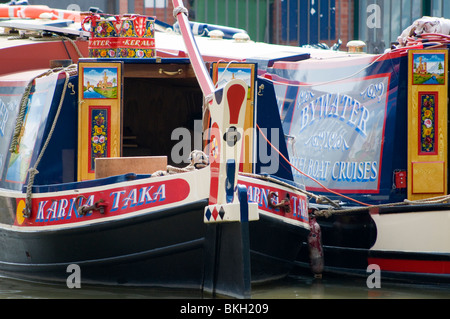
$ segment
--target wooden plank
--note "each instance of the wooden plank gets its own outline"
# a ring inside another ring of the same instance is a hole
[[[167,168],[167,156],[146,156],[142,157],[126,157],[104,158],[97,158],[95,162],[95,179],[130,173],[141,174],[151,174],[162,169],[164,172]]]

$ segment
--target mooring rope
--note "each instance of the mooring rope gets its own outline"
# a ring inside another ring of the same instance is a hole
[[[68,85],[70,78],[71,71],[73,71],[73,68],[77,68],[75,64],[63,69],[59,68],[60,72],[65,74],[65,80],[59,104],[50,130],[46,140],[35,163],[33,167],[28,170],[29,175],[28,180],[26,196],[26,205],[23,211],[23,216],[28,219],[31,215],[32,203],[32,188],[34,183],[35,175],[39,174],[37,168],[42,158],[54,132],[57,123],[63,104]]]
[[[450,202],[450,195],[445,195],[437,197],[412,201],[406,199],[402,202],[373,205],[363,203],[334,191],[330,190],[314,179],[297,168],[268,140],[258,125],[257,127],[263,137],[266,141],[292,168],[296,170],[304,176],[316,182],[327,191],[339,196],[343,197],[356,203],[361,205],[362,207],[343,208],[338,204],[327,197],[322,195],[316,195],[286,183],[284,184],[288,187],[294,188],[299,191],[316,200],[316,204],[328,204],[332,207],[315,211],[313,215],[318,216],[329,217],[333,215],[361,212],[366,212],[370,210],[375,210],[380,208],[404,206],[427,204],[435,204],[447,202]],[[253,173],[251,177],[257,177]],[[282,182],[271,178],[275,181],[282,183]],[[264,178],[261,176],[257,178]]]
[[[22,95],[19,108],[19,112],[17,118],[12,140],[9,151],[12,153],[17,153],[17,147],[20,142],[19,136],[20,137],[23,125],[25,114],[27,107],[30,94],[35,80],[42,77],[47,76],[54,73],[55,68],[42,73],[30,80],[26,87],[24,92]]]

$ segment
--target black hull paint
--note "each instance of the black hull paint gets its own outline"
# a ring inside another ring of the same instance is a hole
[[[80,266],[82,283],[115,285],[119,284],[128,285],[176,286],[183,288],[197,288],[201,286],[202,279],[203,253],[205,226],[202,221],[204,207],[207,201],[203,201],[170,210],[160,211],[134,217],[65,229],[30,232],[19,232],[2,229],[0,236],[4,248],[0,254],[0,271],[9,276],[28,280],[50,282],[66,282],[68,276],[67,265],[74,264]]]
[[[265,216],[260,214],[260,221],[250,223],[250,237],[252,282],[260,282],[282,278],[289,274],[293,267],[292,263],[296,258],[300,250],[302,241],[308,236],[309,232],[303,228],[286,223],[277,219]]]
[[[67,269],[68,265],[75,264],[80,267],[81,284],[171,287],[194,289],[202,289],[204,278],[206,234],[206,226],[203,222],[203,212],[207,200],[176,208],[127,218],[63,229],[31,231],[19,231],[6,228],[0,228],[0,272],[4,275],[15,278],[39,282],[64,283],[71,274]],[[292,269],[294,260],[307,233],[305,229],[262,215],[259,221],[250,222],[250,247],[252,282],[266,281],[286,276]]]
[[[323,248],[324,264],[323,274],[335,274],[368,278],[374,271],[368,269],[369,265],[379,263],[393,265],[399,269],[394,271],[381,268],[381,279],[397,282],[403,282],[415,284],[427,284],[450,285],[450,275],[444,271],[450,262],[450,253],[422,253],[414,252],[373,250],[369,249],[374,245],[377,234],[376,226],[369,214],[365,214],[341,216],[333,216],[329,218],[318,218],[318,222],[321,227]],[[308,242],[303,241],[298,255],[295,262],[294,272],[309,275],[313,275],[310,269]],[[404,213],[403,207],[391,210],[385,208],[379,214]],[[424,271],[402,271],[402,265],[406,268],[415,263]],[[416,208],[408,211],[421,211]]]

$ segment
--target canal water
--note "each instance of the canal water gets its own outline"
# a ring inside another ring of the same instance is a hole
[[[415,285],[403,283],[381,282],[381,287],[371,289],[367,287],[366,279],[362,278],[335,276],[325,276],[321,279],[315,279],[307,275],[293,275],[281,280],[267,284],[253,285],[252,290],[252,299],[284,299],[288,300],[293,299],[450,299],[450,286]],[[0,299],[175,299],[179,300],[184,299],[196,300],[203,299],[211,299],[211,296],[204,296],[200,292],[174,289],[89,286],[83,285],[79,288],[69,288],[64,285],[54,285],[35,283],[0,277]]]

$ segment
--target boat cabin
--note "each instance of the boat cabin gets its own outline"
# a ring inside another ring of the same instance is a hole
[[[126,173],[132,166],[135,173],[140,173],[166,169],[167,164],[178,167],[183,167],[189,165],[189,153],[193,150],[195,137],[200,140],[197,144],[201,151],[203,96],[190,63],[189,59],[159,59],[128,60],[105,62],[100,59],[96,61],[87,59],[79,61],[79,95],[80,107],[78,180],[97,178]],[[137,159],[132,161],[121,161],[119,166],[112,161],[101,161],[102,158],[137,157],[147,166],[139,170]],[[102,173],[94,167],[96,158],[99,163]],[[159,163],[155,168],[149,168],[155,161]],[[105,170],[111,170],[107,174]]]
[[[298,169],[293,171],[295,181],[305,184],[306,189],[317,194],[323,193],[333,199],[350,205],[396,203],[407,199],[414,200],[448,195],[448,173],[449,169],[447,138],[448,86],[448,49],[434,49],[398,50],[379,55],[351,54],[344,56],[328,56],[296,62],[283,61],[275,63],[270,75],[274,83],[291,163]]]
[[[201,140],[203,96],[188,58],[176,59],[153,59],[136,61],[128,60],[106,62],[83,59],[67,78],[66,93],[62,100],[66,78],[63,73],[49,71],[44,76],[42,70],[17,73],[0,77],[0,111],[2,115],[0,168],[2,173],[1,187],[9,189],[20,189],[26,184],[28,169],[41,157],[38,169],[40,173],[35,176],[34,185],[44,185],[75,182],[95,178],[95,158],[147,158],[146,164],[156,161],[155,168],[144,168],[148,175],[159,169],[165,170],[167,164],[182,167],[189,165],[189,152],[194,148],[194,135]],[[129,173],[142,173],[136,161],[120,162],[120,170],[102,174],[96,178]],[[181,142],[185,143],[178,150],[177,156],[170,156],[174,146]],[[21,104],[22,95],[26,92],[27,86],[30,91],[26,96],[27,102]],[[42,155],[43,148],[50,133],[51,137]],[[22,128],[15,133],[15,126]],[[112,164],[111,169],[119,169]],[[14,139],[15,146],[10,145]]]

